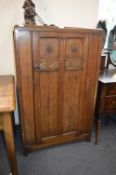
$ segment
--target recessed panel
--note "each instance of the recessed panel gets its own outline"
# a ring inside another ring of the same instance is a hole
[[[41,119],[40,118],[41,124],[41,138],[51,137],[52,136],[56,136],[58,132],[58,99],[58,93],[57,95],[58,89],[58,73],[56,72],[51,72],[47,73],[45,72],[43,73],[44,72],[40,73],[40,105],[41,105],[40,109],[40,113]]]
[[[64,83],[64,90],[65,88],[64,95],[64,107],[63,124],[63,132],[66,133],[70,132],[77,131],[77,123],[80,117],[78,114],[79,108],[80,92],[80,86],[81,76],[81,72],[79,71],[73,70],[75,71],[67,71],[65,72]]]
[[[66,57],[69,58],[76,58],[74,59],[78,58],[81,58],[82,57],[83,47],[83,39],[67,39],[66,42]]]
[[[59,56],[59,40],[56,38],[40,38],[39,43],[39,52],[40,58],[48,58],[49,59],[54,58],[58,58]]]

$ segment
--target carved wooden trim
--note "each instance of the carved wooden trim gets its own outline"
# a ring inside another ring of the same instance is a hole
[[[49,53],[53,52],[52,51],[52,47],[51,46],[47,46],[46,48],[46,52]]]
[[[71,50],[73,53],[78,51],[78,48],[76,47],[72,47]]]
[[[82,69],[82,61],[80,58],[78,61],[76,57],[76,60],[72,59],[68,60],[69,59],[65,60],[65,70],[73,70],[78,69],[76,70]]]
[[[35,71],[47,72],[52,71],[57,71],[59,66],[59,62],[58,61],[56,62],[51,65],[50,65],[47,63],[42,63],[39,65],[35,65],[34,68]]]

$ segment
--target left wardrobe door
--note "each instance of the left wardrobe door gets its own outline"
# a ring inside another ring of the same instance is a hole
[[[60,70],[60,56],[61,58],[60,47],[61,41],[59,37],[57,32],[35,32],[32,37],[33,39],[33,65],[34,85],[34,99],[35,109],[34,107],[35,113],[35,119],[36,137],[36,141],[39,145],[39,143],[43,144],[52,141],[59,134],[60,130],[60,122],[59,109],[60,101],[59,96],[60,76],[59,74]]]

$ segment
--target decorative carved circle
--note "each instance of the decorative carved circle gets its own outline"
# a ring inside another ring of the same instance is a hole
[[[51,46],[47,46],[46,50],[49,54],[50,53],[52,52],[52,47]]]

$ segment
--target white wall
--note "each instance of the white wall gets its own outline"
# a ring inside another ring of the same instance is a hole
[[[98,13],[98,8],[99,0],[35,0],[36,4],[37,11],[39,12],[44,20],[50,24],[54,23],[55,24],[59,26],[73,26],[78,27],[76,26],[87,27],[94,27],[96,24]]]
[[[32,2],[35,2],[36,6],[36,10],[43,19],[47,24],[54,24],[58,26],[86,27],[91,28],[95,27],[97,22],[99,0],[36,0]],[[13,40],[13,29],[14,25],[19,24],[23,25],[23,11],[22,7],[24,0],[0,0],[0,75],[5,74],[15,74],[15,70]],[[16,123],[18,123],[18,116],[17,118],[18,113],[16,111]]]

